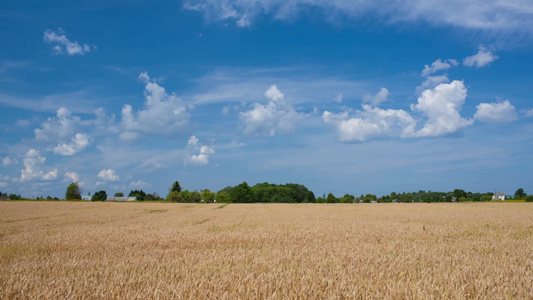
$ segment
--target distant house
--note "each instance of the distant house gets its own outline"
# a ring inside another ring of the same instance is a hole
[[[504,201],[506,198],[506,194],[502,192],[497,192],[492,196],[492,200],[497,200]]]
[[[9,200],[9,197],[7,196],[0,196],[0,201],[5,200]]]
[[[105,200],[107,201],[114,202],[128,202],[137,201],[137,197],[109,197]]]
[[[86,201],[90,201],[91,200],[91,196],[82,196],[82,200]]]

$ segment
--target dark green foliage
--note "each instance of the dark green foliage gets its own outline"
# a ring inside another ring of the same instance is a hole
[[[65,197],[66,200],[81,200],[81,192],[78,183],[74,182],[67,187]]]
[[[107,192],[102,190],[97,192],[91,197],[91,201],[105,201],[107,198]]]
[[[257,184],[251,188],[254,195],[255,200],[252,202],[275,203],[312,203],[316,202],[314,194],[302,185],[289,183],[284,185],[279,185],[267,183],[263,183]]]
[[[515,195],[514,193],[516,199],[522,199],[528,195],[524,192],[523,188],[519,188],[515,193]]]
[[[182,191],[182,189],[180,183],[177,181],[175,181],[172,185],[170,189],[170,192],[178,192],[178,193]]]
[[[368,194],[364,196],[363,202],[366,203],[370,203],[371,201],[375,201],[377,198],[377,196],[372,194]]]
[[[114,197],[124,197],[124,193],[120,192],[118,192],[114,194]]]
[[[144,201],[152,201],[156,200],[156,197],[152,194],[147,194],[144,199]]]
[[[528,195],[530,196],[526,196],[525,199],[526,202],[533,202],[533,195]]]
[[[455,198],[460,199],[462,197],[464,197],[466,199],[468,195],[467,194],[464,190],[459,189],[455,189],[453,192],[453,197],[457,197]]]
[[[231,198],[229,192],[232,188],[231,187],[227,187],[221,190],[216,193],[216,201],[222,203],[231,203]]]
[[[236,203],[251,203],[255,202],[255,196],[251,189],[246,182],[244,182],[231,189],[230,193],[231,202]]]
[[[146,193],[142,190],[133,190],[129,193],[128,197],[137,197],[137,200],[140,201],[144,201],[145,196],[146,198]]]
[[[326,199],[326,202],[329,203],[334,203],[338,202],[338,199],[331,193],[329,193]]]

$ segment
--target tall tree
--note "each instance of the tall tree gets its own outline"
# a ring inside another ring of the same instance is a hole
[[[114,197],[124,197],[124,193],[120,192],[116,192],[114,195]]]
[[[526,195],[526,194],[523,189],[524,188],[519,188],[515,193],[515,198],[520,199],[524,198]]]
[[[74,182],[67,187],[65,197],[66,200],[81,200],[81,192],[78,183]]]
[[[170,192],[178,192],[178,193],[182,191],[182,189],[180,183],[177,181],[175,181],[172,185],[170,189]]]

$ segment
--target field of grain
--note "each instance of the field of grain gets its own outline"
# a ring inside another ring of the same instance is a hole
[[[377,204],[312,204],[306,205],[276,204],[188,204],[142,203],[18,202],[0,202],[0,299],[35,298],[205,299],[293,299],[297,298],[316,299],[372,298],[377,299],[460,299],[464,298],[533,299],[533,203]]]

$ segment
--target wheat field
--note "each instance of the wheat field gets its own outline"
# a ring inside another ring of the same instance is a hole
[[[56,202],[0,202],[0,299],[257,299],[533,299],[533,205],[528,203],[369,204],[229,204],[104,203]]]

